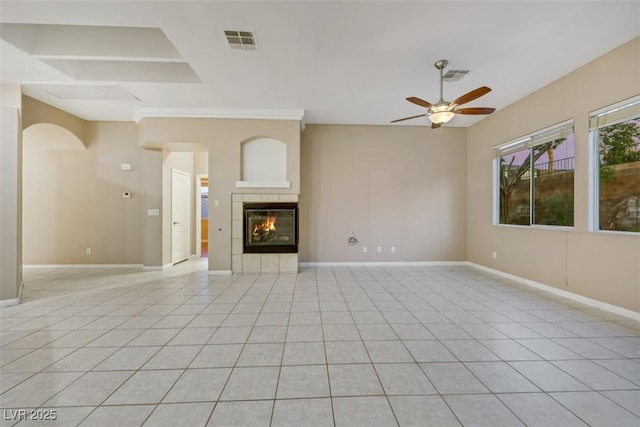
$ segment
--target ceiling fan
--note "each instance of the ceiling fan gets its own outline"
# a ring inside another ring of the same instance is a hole
[[[434,64],[436,69],[440,70],[440,99],[436,104],[432,104],[422,99],[415,97],[411,97],[405,98],[410,102],[428,109],[427,113],[394,120],[391,123],[427,116],[432,123],[431,128],[438,128],[452,119],[456,114],[471,115],[479,115],[490,114],[495,111],[495,108],[478,107],[470,108],[457,108],[461,105],[474,100],[490,92],[491,88],[484,86],[480,87],[465,94],[450,102],[444,101],[443,96],[443,70],[448,64],[448,60],[439,60]]]

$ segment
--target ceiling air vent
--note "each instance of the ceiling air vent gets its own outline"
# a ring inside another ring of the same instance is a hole
[[[246,31],[225,30],[224,33],[229,45],[232,49],[249,50],[257,50],[257,44],[254,32]]]
[[[448,70],[443,76],[443,81],[451,82],[454,81],[458,81],[462,79],[468,72],[469,74],[469,70]]]

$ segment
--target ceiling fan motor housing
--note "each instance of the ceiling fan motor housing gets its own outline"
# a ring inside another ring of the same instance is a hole
[[[444,59],[440,60],[438,60],[434,65],[438,70],[442,70],[448,65],[448,61]]]

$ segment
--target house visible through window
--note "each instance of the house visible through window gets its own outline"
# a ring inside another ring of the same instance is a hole
[[[590,132],[593,145],[595,190],[594,195],[594,229],[599,230],[640,232],[640,96],[591,114],[590,119]]]
[[[495,151],[496,173],[496,224],[531,225],[574,226],[574,166],[575,148],[573,128],[573,121],[569,121],[496,147]]]

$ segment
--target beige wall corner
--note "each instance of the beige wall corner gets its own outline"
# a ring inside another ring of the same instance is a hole
[[[85,264],[142,264],[143,194],[142,182],[143,172],[142,150],[137,146],[137,128],[134,122],[88,122],[86,132],[87,148],[78,143],[81,148],[55,143],[50,132],[40,133],[31,131],[39,128],[43,124],[37,124],[25,130],[23,165],[23,225],[24,263],[28,265]]]
[[[13,99],[3,91],[0,115],[0,255],[0,301],[5,305],[18,303],[22,281],[22,179],[21,118],[19,106],[20,99]],[[11,103],[7,107],[6,103]]]
[[[588,120],[590,112],[640,94],[640,38],[636,38],[541,89],[482,120],[468,130],[467,193],[468,255],[471,262],[634,311],[640,311],[640,236],[626,233],[590,232],[588,220],[589,196],[589,166],[590,162]],[[571,230],[492,225],[493,158],[492,151],[494,146],[572,118],[575,130],[575,227]],[[492,252],[496,252],[496,259],[492,259]]]

